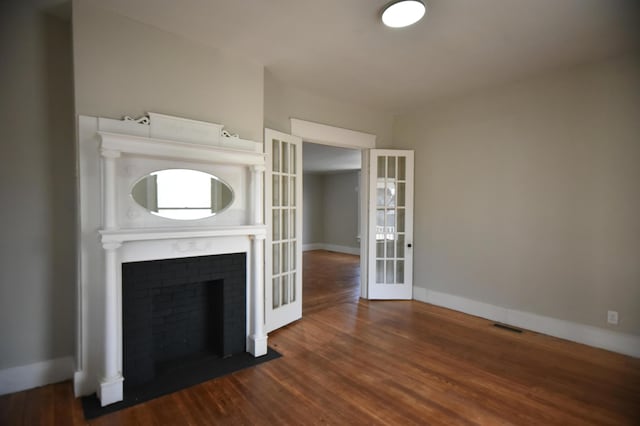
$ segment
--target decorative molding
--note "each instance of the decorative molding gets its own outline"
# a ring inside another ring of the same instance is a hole
[[[136,177],[140,176],[140,171],[138,167],[131,165],[129,165],[122,168],[122,172],[125,176],[132,177]]]
[[[143,228],[129,229],[107,230],[99,231],[101,235],[103,245],[107,243],[120,243],[131,241],[144,241],[174,239],[187,239],[217,237],[235,236],[266,235],[266,225],[244,225],[242,226],[222,226],[212,227],[184,228]]]
[[[130,219],[134,220],[139,218],[141,214],[140,210],[138,208],[132,207],[127,210],[127,217]]]
[[[121,152],[118,150],[108,149],[104,149],[104,148],[100,150],[102,157],[106,158],[107,159],[115,159],[121,157]]]
[[[63,357],[26,365],[0,370],[0,395],[16,392],[66,380],[71,379],[74,373],[74,361],[72,357]]]
[[[154,158],[164,158],[202,162],[213,164],[257,165],[264,164],[265,153],[218,146],[171,140],[167,140],[99,131],[102,152],[104,157],[111,156],[110,152],[120,152],[124,154],[136,155]]]
[[[635,357],[640,359],[640,336],[612,331],[600,328],[558,319],[489,304],[458,296],[414,286],[413,291],[413,296],[415,300],[427,303],[495,321],[567,340]]]
[[[247,344],[247,351],[257,357],[267,354],[267,334],[265,330],[265,316],[264,255],[264,245],[262,240],[266,235],[252,235],[251,248],[252,252],[251,263],[251,274],[250,297],[253,302],[251,311],[248,316],[249,332],[246,340]],[[260,303],[255,303],[255,301],[260,301]]]
[[[300,137],[305,141],[347,148],[364,149],[372,149],[376,147],[376,135],[312,122],[293,118],[291,118],[291,134]]]
[[[253,335],[248,336],[247,341],[247,351],[257,357],[260,356],[266,355],[268,350],[267,340],[268,340],[266,333],[262,335]]]
[[[237,134],[233,134],[228,131],[224,129],[222,129],[220,133],[221,136],[227,138],[232,138],[239,139],[239,135]]]
[[[153,138],[174,140],[209,145],[215,145],[219,144],[221,137],[221,132],[224,126],[220,124],[155,113],[148,112],[151,121],[149,130],[150,130],[149,136]]]
[[[122,242],[120,241],[103,241],[102,243],[103,249],[109,251],[116,250],[122,246]]]
[[[198,239],[190,239],[192,240],[181,241],[177,241],[172,244],[172,250],[179,253],[196,252],[205,252],[211,249],[212,241],[205,241]]]
[[[135,119],[129,116],[124,116],[123,120],[121,121],[131,121],[139,124],[146,125],[150,125],[150,118],[147,116],[145,115],[137,119]]]
[[[238,134],[232,133],[224,129],[224,125],[220,124],[149,112],[150,120],[150,124],[148,137],[160,139],[167,139],[211,146],[220,146],[238,150],[246,150],[256,152],[263,152],[263,143],[249,140],[241,139]]]
[[[97,395],[100,400],[101,406],[103,407],[107,405],[115,403],[123,400],[123,384],[124,378],[119,374],[114,377],[108,378],[103,379],[100,384],[97,390]]]

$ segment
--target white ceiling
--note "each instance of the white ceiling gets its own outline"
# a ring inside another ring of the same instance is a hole
[[[361,169],[361,150],[336,147],[309,143],[303,143],[303,171],[306,173],[322,173],[359,170]]]
[[[427,16],[415,26],[404,29],[389,29],[380,24],[381,9],[389,0],[91,0],[97,5],[198,42],[231,51],[263,64],[274,77],[295,87],[358,104],[392,112],[400,112],[420,106],[432,99],[524,78],[531,75],[576,64],[604,59],[640,47],[637,29],[639,13],[639,0],[427,0]]]

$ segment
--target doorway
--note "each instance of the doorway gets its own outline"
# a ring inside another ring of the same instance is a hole
[[[302,157],[304,141],[319,144],[330,149],[355,150],[361,164],[360,177],[356,186],[359,190],[346,198],[356,204],[356,220],[361,219],[358,247],[347,246],[346,254],[360,255],[360,297],[367,299],[410,299],[412,294],[413,151],[375,149],[376,135],[291,118],[291,134],[265,128],[265,152],[267,159],[264,194],[267,232],[265,246],[265,329],[269,332],[302,318],[303,285],[302,280],[304,235],[303,224],[304,210],[324,212],[334,213],[336,209],[326,210],[325,195],[332,196],[340,189],[349,189],[350,184],[329,184],[320,203],[322,208],[303,207],[304,164]],[[306,240],[307,250],[318,249],[341,252],[323,239],[321,243]],[[342,230],[343,216],[335,214],[335,219],[326,226],[331,231]],[[324,165],[335,165],[339,161],[325,160]],[[314,145],[309,143],[307,151],[314,149]],[[357,235],[357,231],[340,236]]]
[[[320,248],[312,246],[317,243],[308,241],[307,249],[323,249],[327,251],[341,252],[347,246],[346,253],[360,258],[360,298],[369,299],[369,277],[373,275],[369,266],[378,263],[377,255],[374,260],[368,259],[377,253],[375,247],[372,252],[371,244],[378,239],[370,213],[377,211],[370,204],[376,197],[377,179],[370,174],[370,155],[376,155],[376,135],[292,118],[290,133],[285,133],[271,129],[265,128],[265,153],[268,161],[265,178],[265,223],[268,230],[265,243],[265,329],[269,332],[302,318],[303,240],[303,188],[304,178],[302,164],[303,141],[325,146],[343,148],[354,151],[360,159],[361,165],[360,179],[353,187],[359,189],[358,193],[348,198],[356,203],[356,220],[360,219],[360,232],[357,244],[349,240],[343,245],[332,246],[322,240]],[[338,215],[328,226],[331,231],[337,231],[343,224],[342,216]],[[337,184],[329,187],[349,187],[349,185]],[[339,161],[324,161],[325,166]],[[332,195],[336,191],[324,191]],[[314,145],[307,145],[312,151]]]
[[[303,315],[342,303],[356,303],[360,296],[360,272],[361,230],[360,186],[362,159],[362,151],[358,149],[346,148],[304,142],[303,147],[303,298]]]

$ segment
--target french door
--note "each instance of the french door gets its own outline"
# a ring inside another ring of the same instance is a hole
[[[265,216],[268,229],[265,248],[265,326],[267,333],[301,318],[302,314],[302,142],[301,138],[269,129],[265,129],[265,147],[267,168],[265,179]]]
[[[413,151],[399,150],[385,150],[371,149],[369,153],[369,183],[368,282],[368,295],[370,299],[412,299],[413,225],[413,180],[414,160]]]

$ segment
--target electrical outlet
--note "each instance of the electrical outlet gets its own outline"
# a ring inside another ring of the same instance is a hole
[[[607,322],[610,324],[617,325],[619,321],[618,312],[616,311],[611,311],[611,310],[607,312]]]

